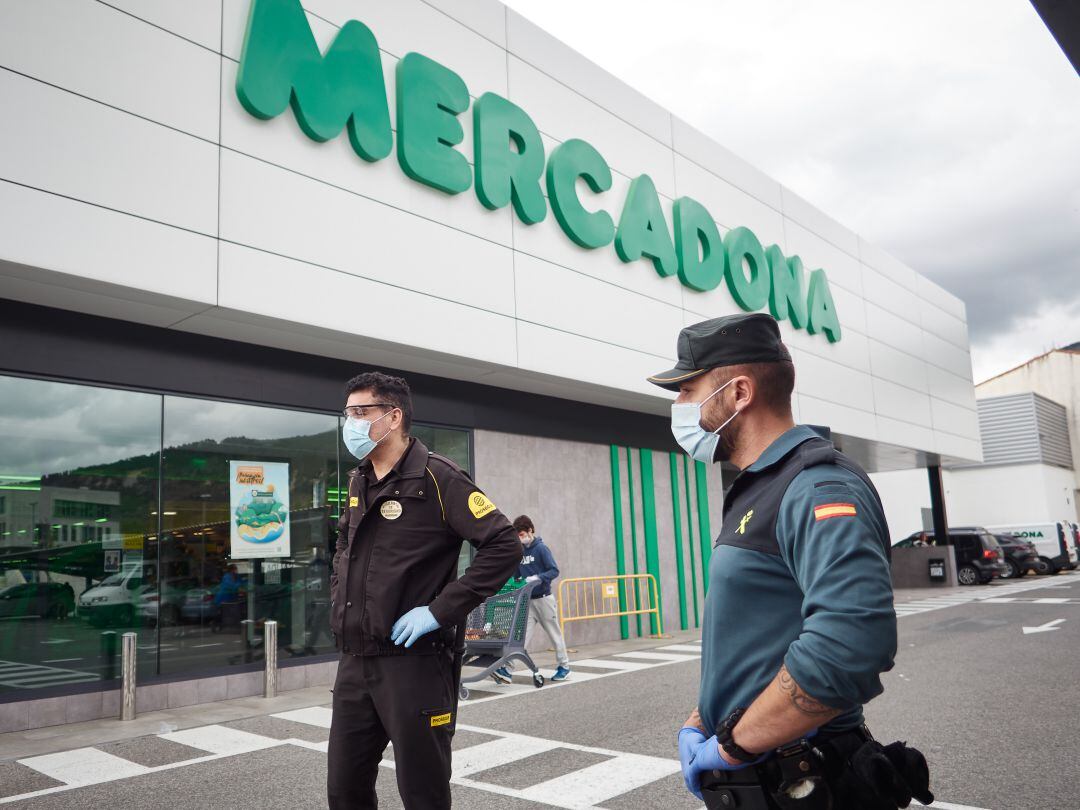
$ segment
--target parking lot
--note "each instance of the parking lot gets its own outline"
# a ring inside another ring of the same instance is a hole
[[[1080,662],[1080,575],[1070,573],[927,595],[898,593],[900,646],[895,669],[885,676],[886,693],[868,707],[868,720],[879,738],[904,739],[926,751],[940,807],[1007,810],[1075,808],[1079,787],[1071,725],[1061,719],[1079,715],[1074,679]],[[669,639],[628,642],[579,651],[570,682],[535,690],[525,677],[510,687],[482,686],[461,708],[455,746],[455,804],[480,808],[695,808],[701,805],[683,790],[674,747],[675,731],[695,702],[699,667],[695,633]],[[47,729],[0,738],[0,801],[13,807],[68,808],[102,805],[170,808],[324,806],[325,744],[330,714],[326,691],[310,690],[269,701],[249,699],[234,707],[219,703],[216,723],[193,709],[142,716],[138,724],[154,723],[156,733],[127,739],[122,724],[108,720],[80,734],[97,733],[102,741],[73,748]],[[380,795],[385,807],[398,807],[391,750],[380,776]]]

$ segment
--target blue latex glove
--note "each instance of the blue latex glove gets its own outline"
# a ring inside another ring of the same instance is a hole
[[[421,637],[439,628],[440,624],[427,606],[420,606],[409,611],[399,618],[392,627],[391,640],[397,645],[404,643],[405,648],[409,648]]]
[[[680,760],[685,784],[688,790],[700,800],[703,800],[700,788],[700,774],[715,770],[725,770],[730,771],[743,769],[754,763],[743,763],[739,765],[731,765],[721,755],[716,735],[706,738],[700,730],[690,727],[685,727],[680,730],[679,737]],[[759,763],[764,756],[755,761]]]

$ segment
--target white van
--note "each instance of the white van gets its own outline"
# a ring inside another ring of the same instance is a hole
[[[1034,544],[1039,555],[1041,566],[1037,573],[1044,574],[1056,573],[1064,569],[1073,569],[1077,567],[1078,558],[1076,546],[1071,540],[1071,529],[1066,522],[1039,522],[1005,525],[987,526],[988,531],[995,534],[1010,534]]]
[[[143,567],[140,561],[135,563],[125,563],[121,570],[107,577],[101,582],[80,594],[77,607],[77,615],[97,626],[116,624],[127,626],[133,624],[137,616],[136,611],[139,595],[145,587],[143,579]]]

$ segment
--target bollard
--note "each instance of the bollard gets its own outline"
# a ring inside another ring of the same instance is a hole
[[[254,622],[248,618],[241,621],[241,631],[243,643],[243,659],[244,663],[252,663],[254,660],[252,641],[254,633]]]
[[[275,697],[277,688],[277,621],[267,619],[264,623],[264,631],[265,683],[264,697],[269,698]]]
[[[122,637],[122,679],[121,712],[120,719],[124,721],[136,719],[136,643],[137,635],[133,632],[125,632]]]
[[[115,631],[103,631],[100,636],[100,656],[103,662],[102,671],[102,677],[103,681],[110,681],[116,678],[117,635]]]

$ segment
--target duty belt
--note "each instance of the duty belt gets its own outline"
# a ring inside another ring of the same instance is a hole
[[[827,765],[846,761],[854,751],[873,738],[864,724],[858,728],[834,733],[823,732],[809,741],[801,741],[777,750],[765,762],[735,771],[716,770],[703,775],[700,782],[707,810],[781,810],[786,807],[815,807],[810,798],[816,790],[826,802],[822,807],[830,806],[825,778]],[[790,801],[791,795],[805,794],[805,800]]]

